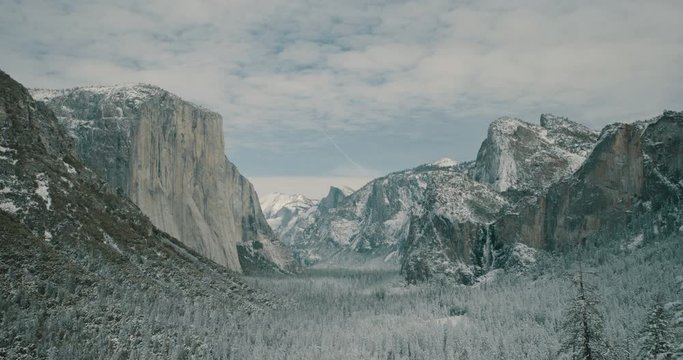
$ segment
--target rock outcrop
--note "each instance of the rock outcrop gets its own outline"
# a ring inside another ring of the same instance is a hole
[[[490,125],[487,137],[480,147],[474,167],[470,173],[475,180],[490,184],[499,192],[512,191],[538,193],[565,176],[569,175],[576,171],[586,157],[597,140],[598,134],[584,126],[564,118],[544,113],[540,120],[540,126],[531,124],[515,118],[499,118]]]
[[[339,200],[323,200],[316,211],[309,210],[307,223],[301,223],[290,243],[305,263],[320,261],[346,250],[369,258],[399,254],[401,271],[408,282],[424,280],[442,275],[467,284],[493,269],[526,267],[533,263],[536,249],[555,250],[575,247],[597,233],[628,226],[635,216],[669,206],[679,206],[683,197],[683,113],[665,112],[661,117],[633,124],[617,124],[606,127],[600,134],[568,119],[547,114],[541,115],[540,127],[517,119],[501,118],[492,123],[475,162],[458,163],[447,159],[377,178],[356,192]],[[657,231],[677,230],[681,225],[679,220],[657,224]],[[322,203],[329,201],[335,205],[322,207]],[[335,199],[333,191],[327,198]]]
[[[77,154],[87,166],[105,178],[116,191],[129,197],[149,217],[153,224],[206,257],[234,271],[256,271],[263,268],[284,269],[290,265],[291,258],[282,248],[262,214],[257,196],[251,184],[224,155],[224,142],[220,115],[197,106],[159,88],[148,85],[76,88],[67,90],[32,90],[36,99],[42,101],[56,113],[59,120],[69,131],[75,142]]]
[[[33,100],[25,88],[0,71],[0,274],[0,301],[11,316],[3,321],[23,325],[3,328],[0,332],[0,357],[17,358],[49,358],[48,350],[31,341],[48,333],[27,334],[24,325],[39,318],[42,322],[58,318],[62,327],[85,338],[95,334],[101,339],[116,337],[121,326],[127,322],[138,324],[142,321],[153,323],[160,338],[177,334],[177,329],[169,329],[150,318],[133,317],[125,310],[139,306],[142,292],[151,299],[164,298],[170,302],[193,302],[203,298],[220,303],[227,311],[250,312],[266,306],[268,298],[248,287],[226,269],[205,258],[154,226],[132,201],[115,193],[105,180],[85,166],[78,158],[71,139],[45,104]],[[83,341],[69,337],[69,346],[77,348]],[[130,348],[124,338],[120,348]],[[134,306],[126,302],[138,301]]]

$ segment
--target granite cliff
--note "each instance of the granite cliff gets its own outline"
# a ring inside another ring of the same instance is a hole
[[[651,121],[632,124],[614,124],[603,129],[599,141],[590,155],[580,168],[571,176],[556,183],[534,201],[520,205],[516,211],[506,214],[493,224],[492,229],[504,243],[521,242],[537,248],[550,249],[571,247],[583,242],[590,236],[599,232],[626,226],[634,217],[649,211],[656,211],[664,207],[680,207],[683,190],[683,175],[680,158],[683,153],[683,113],[667,112]],[[678,226],[677,221],[662,224],[672,229]]]
[[[88,167],[106,179],[116,191],[129,197],[149,217],[153,224],[206,257],[234,271],[284,270],[291,265],[291,256],[280,246],[279,241],[268,225],[261,211],[257,195],[250,183],[225,156],[221,116],[195,105],[157,87],[146,85],[129,86],[89,87],[61,90],[32,90],[33,95],[55,112],[61,124],[67,128],[75,143],[77,154]]]

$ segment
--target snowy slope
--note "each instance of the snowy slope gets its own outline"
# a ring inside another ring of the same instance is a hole
[[[501,117],[489,125],[488,135],[478,153],[475,166],[470,173],[473,178],[479,181],[491,184],[498,191],[502,192],[510,190],[540,192],[551,184],[576,171],[585,159],[597,140],[598,133],[566,118],[543,113],[540,122],[541,126],[528,123],[516,118]]]
[[[344,252],[351,251],[369,258],[397,258],[394,256],[387,256],[399,250],[408,237],[412,219],[420,217],[429,212],[435,212],[451,218],[455,221],[472,222],[492,221],[491,216],[507,203],[505,199],[488,186],[472,180],[466,172],[467,164],[460,166],[454,160],[446,159],[432,163],[421,165],[415,168],[390,174],[372,181],[362,188],[341,200],[338,204],[321,209],[325,199],[321,200],[321,205],[309,218],[302,231],[287,241],[305,261],[310,263],[340,251]]]
[[[288,244],[292,237],[296,236],[302,225],[317,208],[318,201],[309,199],[300,194],[296,194],[292,195],[280,193],[272,193],[264,196],[260,202],[261,208],[268,223],[275,233],[279,236],[283,243]]]

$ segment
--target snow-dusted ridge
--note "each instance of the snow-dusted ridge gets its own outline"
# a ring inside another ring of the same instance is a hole
[[[179,96],[158,86],[145,83],[121,83],[123,84],[82,86],[64,89],[54,89],[38,88],[28,89],[31,95],[36,101],[48,102],[56,98],[62,98],[75,95],[89,98],[95,96],[100,97],[99,102],[108,102],[125,103],[134,106],[138,106],[147,100],[155,96],[162,95],[173,97],[175,99],[182,99]],[[189,102],[194,106],[206,112],[213,112],[213,111],[197,103]],[[72,111],[76,109],[63,108],[64,112]],[[123,113],[112,117],[122,117]]]
[[[29,90],[33,98],[38,101],[47,101],[59,97],[65,96],[72,93],[82,92],[86,92],[94,94],[109,96],[123,96],[125,100],[129,100],[138,101],[165,91],[159,87],[150,84],[140,83],[123,83],[125,84],[105,85],[99,85],[76,87],[65,89],[55,89],[35,88]]]
[[[276,215],[281,210],[285,208],[296,209],[294,208],[307,209],[317,204],[317,200],[310,199],[301,194],[293,194],[293,195],[276,192],[268,194],[260,198],[260,204],[263,212],[267,219]]]
[[[453,167],[458,165],[461,163],[458,161],[445,157],[433,162],[432,162],[426,165],[432,166],[441,167]]]
[[[540,120],[540,125],[532,124],[513,117],[501,117],[490,124],[487,137],[480,148],[475,165],[470,173],[476,180],[491,184],[497,191],[518,190],[541,191],[551,184],[577,170],[586,158],[597,141],[598,133],[580,124],[571,121],[566,118],[549,114],[542,114]]]

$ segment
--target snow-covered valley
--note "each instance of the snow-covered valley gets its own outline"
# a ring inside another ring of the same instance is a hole
[[[536,267],[523,274],[508,274],[500,272],[473,286],[455,285],[449,282],[433,282],[407,286],[392,267],[370,267],[358,269],[312,268],[299,276],[282,278],[252,277],[246,280],[251,286],[268,290],[279,298],[287,299],[283,309],[253,315],[238,326],[240,335],[230,340],[234,358],[289,359],[557,359],[561,340],[563,315],[574,293],[570,275],[579,268],[579,258],[583,267],[594,273],[591,282],[596,287],[600,302],[598,308],[604,317],[604,334],[614,350],[615,359],[631,359],[639,348],[639,333],[651,308],[659,295],[666,294],[660,301],[670,304],[683,298],[683,290],[677,292],[679,278],[683,273],[683,235],[678,235],[651,241],[636,250],[622,250],[624,244],[629,244],[632,238],[625,235],[600,247],[590,245],[586,253],[557,256],[542,254]]]

